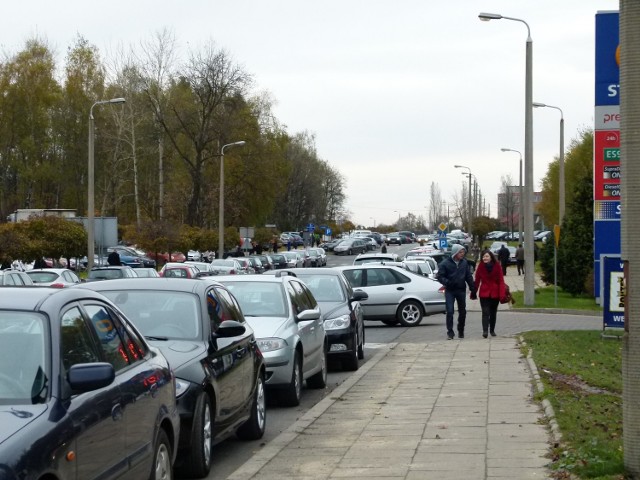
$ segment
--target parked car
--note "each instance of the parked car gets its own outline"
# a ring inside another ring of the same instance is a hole
[[[160,277],[171,278],[176,278],[191,279],[199,277],[200,270],[194,266],[184,263],[166,263],[162,268],[159,273]]]
[[[261,260],[262,265],[266,271],[274,269],[274,264],[272,259],[271,258],[270,254],[258,254],[254,256]]]
[[[344,369],[354,371],[359,368],[358,360],[364,358],[364,351],[365,335],[363,310],[359,302],[369,297],[364,291],[354,292],[344,275],[338,270],[330,268],[319,270],[296,270],[295,275],[307,285],[313,294],[321,308],[324,319],[324,328],[326,332],[328,343],[328,358],[340,361]]]
[[[192,261],[202,261],[202,256],[201,252],[194,250],[188,250],[187,255],[187,260]]]
[[[119,254],[121,263],[124,265],[130,266],[134,268],[140,267],[151,268],[156,268],[157,261],[145,255],[144,252],[135,249],[135,248],[119,245],[107,248],[107,253],[116,252]]]
[[[274,268],[275,269],[280,269],[287,268],[287,260],[286,256],[280,253],[274,253],[269,255],[273,262]]]
[[[333,251],[334,247],[339,244],[342,240],[343,239],[334,239],[327,242],[320,243],[319,247],[323,248],[325,251],[329,251],[329,252]]]
[[[290,272],[277,270],[273,275],[226,277],[218,278],[236,297],[248,322],[254,330],[260,350],[264,356],[267,374],[266,386],[277,393],[282,404],[290,406],[299,406],[302,390],[302,384],[305,379],[309,388],[325,388],[327,378],[327,341],[320,308],[315,298],[307,286]]]
[[[246,259],[250,264],[256,274],[260,274],[264,272],[266,270],[260,258],[252,255],[253,256],[246,257]]]
[[[177,405],[180,416],[181,428],[176,468],[181,475],[191,478],[207,476],[213,463],[213,445],[235,433],[242,439],[254,440],[263,437],[266,424],[265,398],[264,393],[265,370],[262,356],[257,347],[252,328],[245,320],[238,303],[225,287],[209,278],[195,280],[166,278],[162,279],[140,279],[89,284],[83,287],[97,290],[110,299],[126,314],[147,339],[167,356],[176,375]]]
[[[362,253],[355,258],[352,265],[358,265],[366,263],[398,262],[400,257],[394,253]]]
[[[69,287],[81,283],[80,279],[74,271],[67,269],[48,268],[44,269],[34,269],[30,270],[26,273],[34,284],[38,286],[48,286],[56,288],[60,288]]]
[[[146,342],[125,316],[100,294],[81,288],[9,288],[0,295],[0,401],[3,413],[0,423],[0,479],[139,478],[162,479],[161,472],[171,472],[176,453],[180,427],[176,403],[175,377],[166,359],[160,351]]]
[[[365,320],[380,320],[389,325],[400,324],[407,327],[419,325],[425,315],[431,315],[445,312],[444,287],[437,281],[417,275],[396,266],[377,264],[372,263],[355,266],[335,267],[343,272],[348,281],[355,290],[362,290],[368,294],[368,299],[361,301],[364,311]]]
[[[211,263],[202,261],[186,261],[185,264],[193,266],[199,270],[199,276],[214,275],[216,274],[211,265]]]
[[[401,235],[404,235],[408,240],[408,241],[404,243],[415,243],[417,240],[416,235],[414,232],[408,231],[401,231],[397,232]]]
[[[155,268],[138,268],[134,270],[136,277],[141,278],[159,278],[160,276],[158,272]]]
[[[239,266],[240,264],[241,272],[239,273],[248,274],[253,274],[257,273],[254,267],[252,262],[246,257],[245,256],[241,256],[234,259],[238,262]]]
[[[245,273],[242,269],[242,267],[236,259],[230,258],[224,259],[216,259],[212,260],[211,265],[212,269],[219,275],[234,274],[241,274]]]
[[[157,263],[163,264],[169,262],[183,262],[187,260],[186,256],[181,252],[175,251],[171,253],[165,252],[147,252],[146,256],[152,259],[156,260]]]
[[[105,266],[101,267],[94,267],[88,272],[87,281],[106,280],[110,280],[122,278],[137,278],[133,268],[126,266]]]
[[[311,261],[311,266],[318,267],[326,266],[327,262],[327,258],[324,249],[317,247],[309,248],[310,257]]]
[[[410,238],[405,235],[398,232],[393,232],[388,234],[387,235],[387,243],[390,244],[397,244],[399,245],[411,243],[412,241]]]
[[[429,262],[413,260],[405,260],[401,263],[401,267],[416,274],[429,278],[435,279],[435,273],[436,273]]]
[[[33,286],[34,284],[30,276],[26,273],[21,271],[8,269],[10,270],[0,270],[0,286]]]
[[[282,252],[282,254],[287,260],[287,268],[300,268],[304,267],[304,260],[298,251],[288,251],[286,252]]]
[[[367,245],[364,240],[356,238],[346,238],[336,246],[335,246],[333,250],[336,255],[342,255],[340,254],[351,255],[367,252]]]

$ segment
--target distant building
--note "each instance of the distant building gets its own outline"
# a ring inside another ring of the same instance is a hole
[[[518,185],[508,187],[509,194],[503,192],[498,194],[498,213],[497,217],[500,222],[511,230],[517,231],[519,222],[520,190]],[[541,230],[545,229],[544,220],[539,212],[539,206],[542,200],[542,192],[533,192],[533,200],[534,230]]]
[[[7,221],[12,222],[24,221],[29,219],[30,217],[43,216],[56,216],[69,219],[76,217],[76,209],[18,209],[7,217]]]

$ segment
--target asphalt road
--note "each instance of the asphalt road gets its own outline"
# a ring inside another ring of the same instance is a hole
[[[334,371],[330,369],[327,388],[320,390],[304,389],[301,403],[298,407],[288,408],[269,403],[267,410],[267,426],[265,436],[259,441],[242,442],[236,439],[229,439],[214,447],[214,463],[208,479],[222,480],[226,478],[265,444],[277,436],[350,376],[352,372]],[[445,340],[444,313],[424,318],[420,326],[411,328],[396,326],[387,326],[379,322],[366,322],[366,334],[365,359],[360,362],[365,362],[372,357],[379,346],[392,342],[405,343],[427,343]],[[522,313],[510,311],[503,311],[498,314],[497,330],[498,335],[514,335],[521,332],[531,330],[570,329],[599,329],[603,325],[600,317],[569,315],[552,315],[536,313]],[[479,311],[469,311],[467,318],[466,338],[481,337],[481,319]],[[352,264],[354,256],[336,256],[328,254],[328,267]],[[389,247],[389,251],[402,255],[410,249],[409,245]]]

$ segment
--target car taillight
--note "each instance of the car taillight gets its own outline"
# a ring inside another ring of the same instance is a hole
[[[441,286],[438,291],[439,293],[444,294],[445,292],[445,287],[443,286]]]
[[[228,273],[231,274],[235,274],[237,273],[235,269],[233,269]]]
[[[64,284],[60,283],[54,283],[49,286],[52,288],[64,288]]]

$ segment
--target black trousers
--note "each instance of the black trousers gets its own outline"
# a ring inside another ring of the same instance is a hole
[[[482,325],[483,333],[488,333],[488,331],[494,332],[495,330],[497,315],[497,311],[499,303],[499,299],[489,298],[484,298],[480,297],[480,303],[482,311]]]

